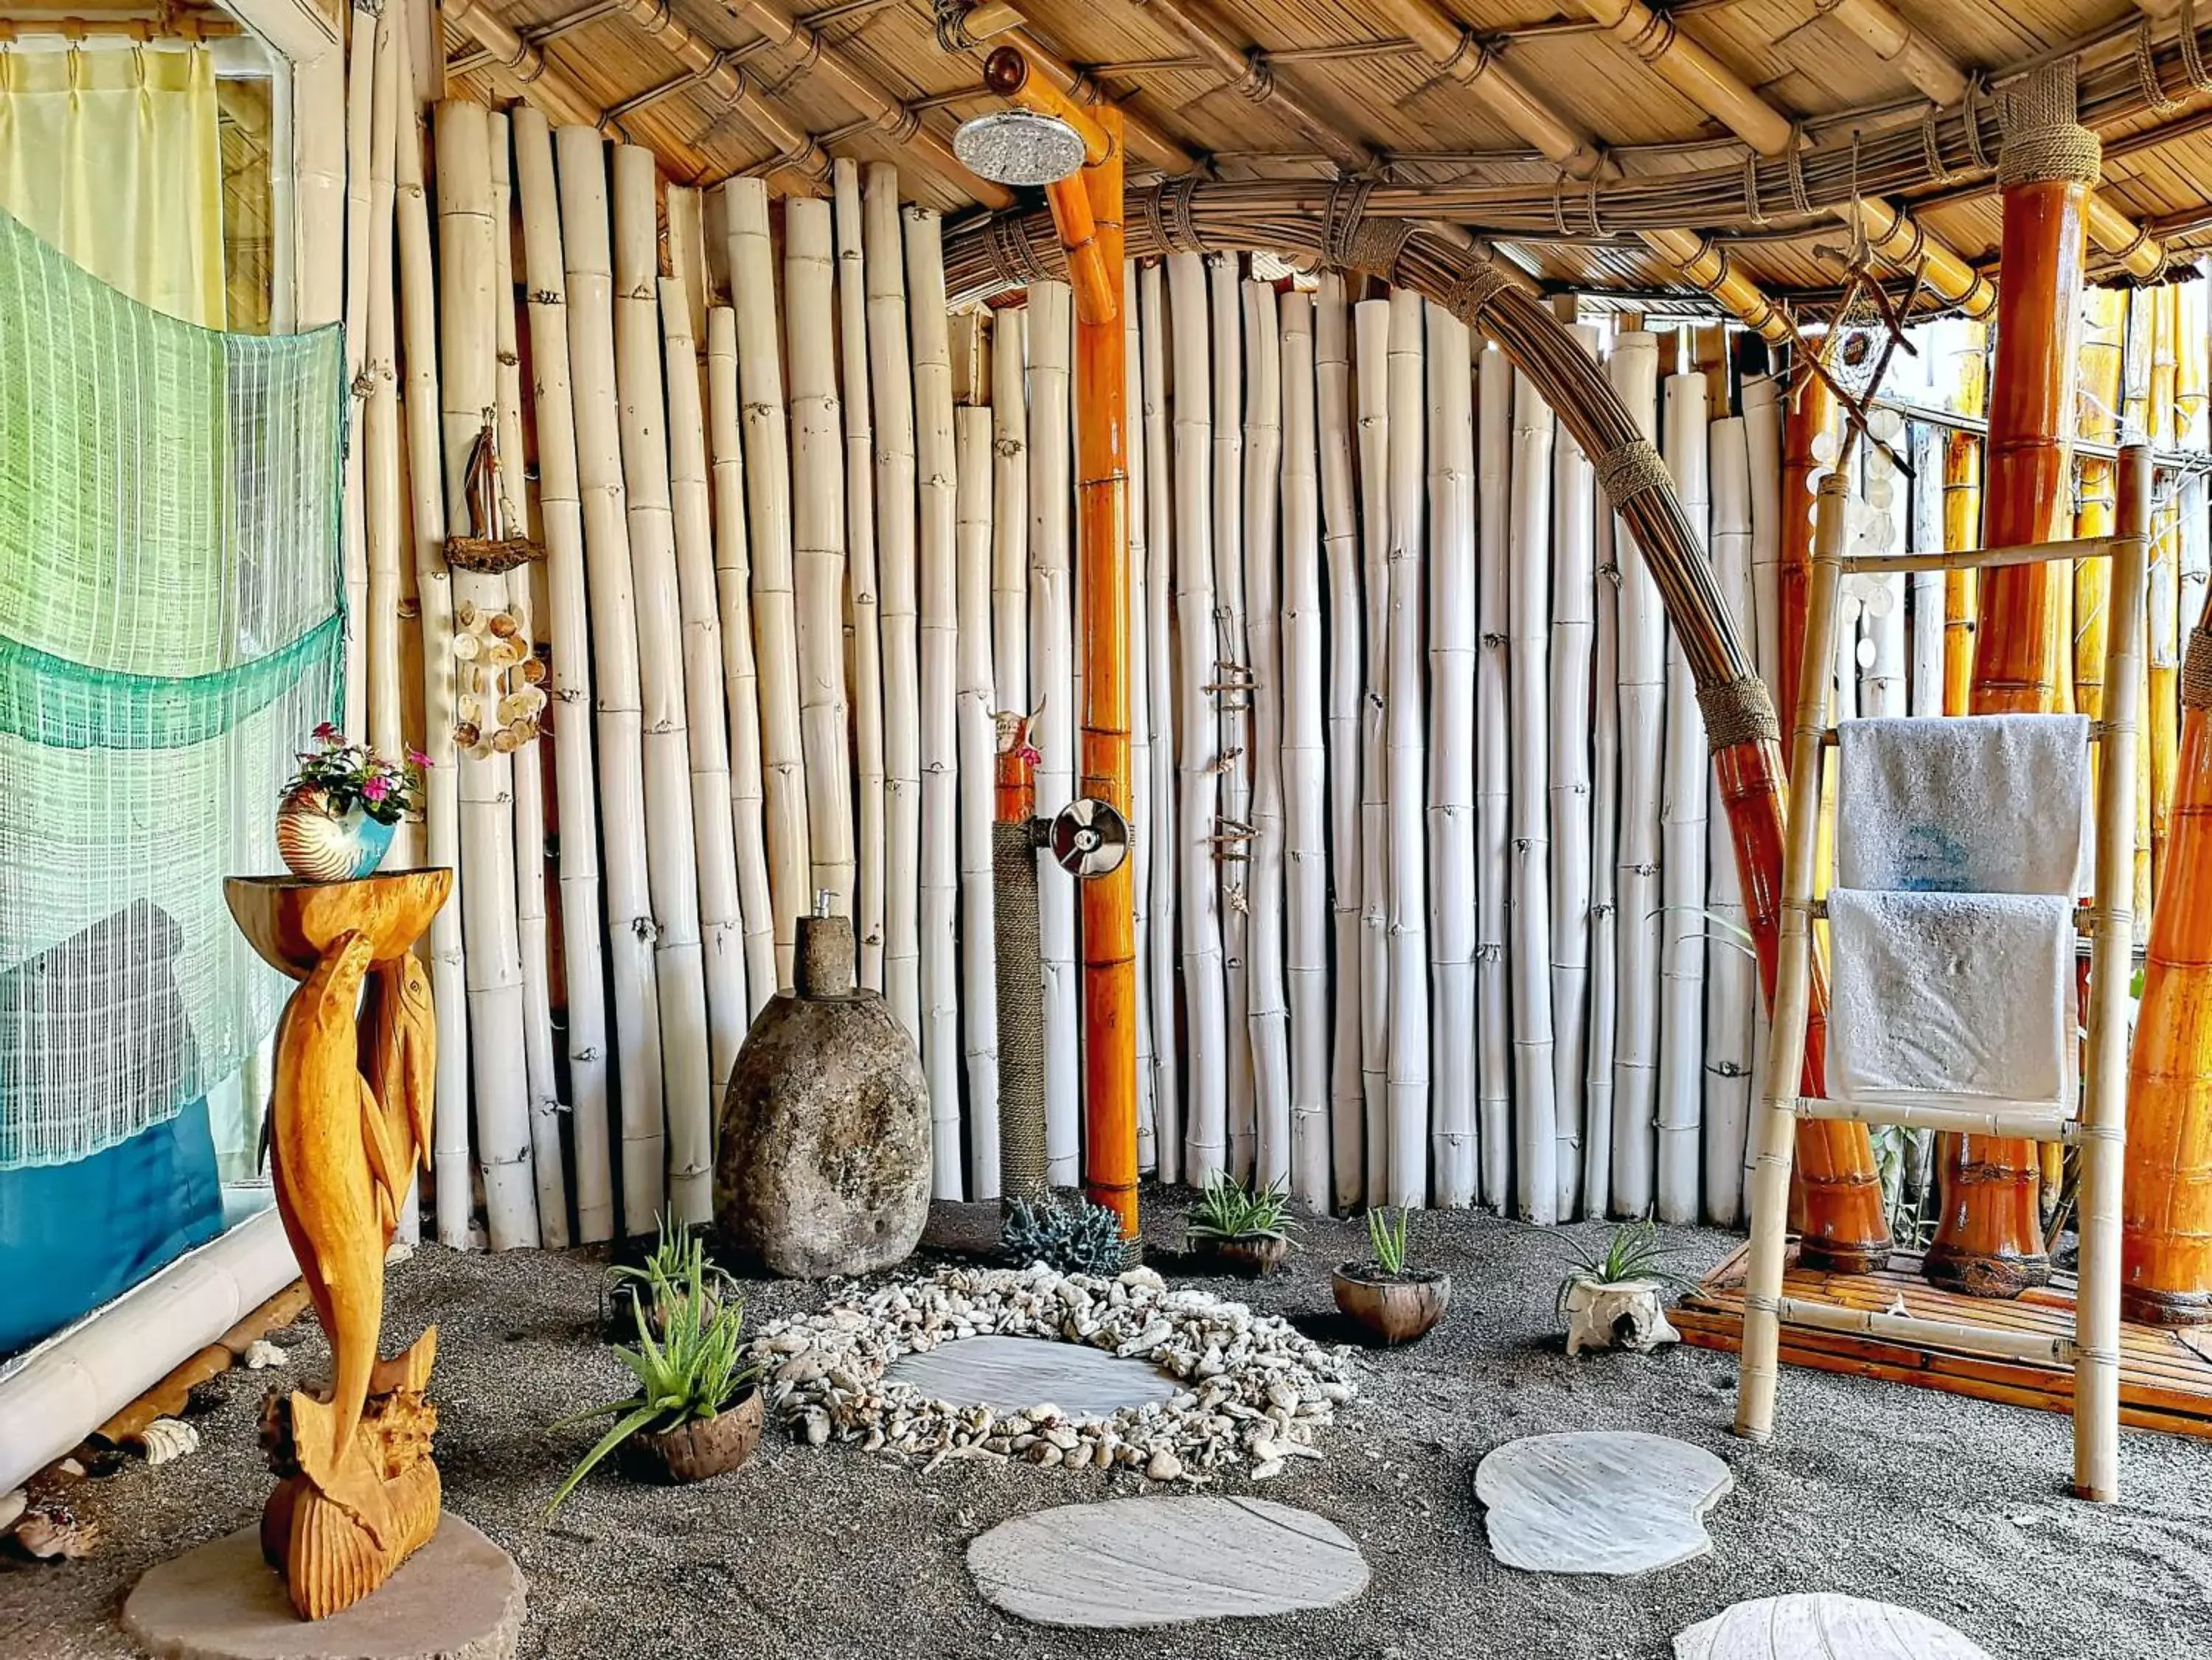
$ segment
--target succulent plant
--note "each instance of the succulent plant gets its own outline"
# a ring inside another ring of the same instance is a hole
[[[1054,1198],[1036,1203],[1017,1197],[1009,1202],[1002,1221],[1001,1245],[1008,1257],[1023,1264],[1042,1261],[1060,1272],[1113,1275],[1127,1268],[1134,1252],[1121,1237],[1120,1216],[1108,1207],[1085,1203],[1066,1207]]]

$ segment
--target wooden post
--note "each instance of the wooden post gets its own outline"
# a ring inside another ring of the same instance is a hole
[[[2059,536],[2070,498],[2072,427],[2077,382],[2087,194],[2100,172],[2097,139],[2077,124],[2070,63],[2041,73],[2013,93],[1999,173],[2004,201],[2002,288],[1984,494],[1984,542],[1990,546],[2044,542]],[[1947,1136],[1938,1143],[1944,1205],[1926,1268],[1932,1281],[1974,1294],[2009,1296],[2049,1276],[2038,1213],[2038,1160],[2033,1143],[1982,1136]],[[1972,706],[1975,713],[2051,711],[2056,706],[2059,679],[2059,583],[2071,586],[2071,569],[2056,563],[1991,568],[1981,580]]]

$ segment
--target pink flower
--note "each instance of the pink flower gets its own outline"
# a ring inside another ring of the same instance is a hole
[[[420,767],[430,767],[434,764],[429,756],[418,749],[410,748],[407,752],[407,759],[411,765]]]
[[[371,803],[381,803],[389,792],[389,785],[382,777],[372,777],[362,786],[362,793],[364,799]]]
[[[342,741],[343,734],[334,724],[325,722],[319,724],[314,729],[313,736],[326,742],[337,742]]]

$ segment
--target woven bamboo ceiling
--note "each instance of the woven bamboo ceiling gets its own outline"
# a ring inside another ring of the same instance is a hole
[[[1655,294],[1686,285],[1646,233],[1662,226],[1711,235],[1736,270],[1779,297],[1832,294],[1844,276],[1853,232],[1805,181],[1826,174],[1826,202],[1862,198],[1909,207],[1928,243],[1903,221],[1893,270],[1910,272],[1916,246],[1942,247],[1984,267],[1994,259],[1998,220],[1993,177],[2007,78],[2057,58],[2076,61],[2083,119],[2106,139],[2105,182],[2091,229],[2104,274],[2149,276],[2190,259],[2212,225],[2212,78],[2179,16],[2097,0],[1685,0],[1656,13],[1637,0],[842,0],[802,13],[785,0],[446,0],[450,74],[495,98],[526,94],[562,119],[593,119],[659,152],[672,176],[702,183],[750,171],[801,190],[828,154],[898,161],[908,192],[949,211],[1009,201],[953,164],[945,142],[960,119],[987,107],[980,61],[994,44],[1019,42],[1059,78],[1120,100],[1129,113],[1135,176],[1327,181],[1351,178],[1436,192],[1437,214],[1492,239],[1547,284]]]

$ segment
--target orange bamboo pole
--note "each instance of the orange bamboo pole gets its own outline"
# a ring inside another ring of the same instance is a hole
[[[1944,500],[1944,536],[1946,551],[1966,551],[1979,546],[1982,494],[1982,439],[1974,433],[1956,431],[1948,435],[1945,453]],[[1950,715],[1964,715],[1970,711],[1978,572],[1965,570],[1946,573],[1943,712]]]
[[[1782,512],[1783,532],[1778,580],[1781,657],[1779,708],[1795,710],[1803,662],[1808,586],[1810,576],[1814,534],[1814,472],[1822,469],[1814,454],[1814,440],[1835,423],[1835,401],[1832,390],[1817,374],[1803,377],[1787,410],[1785,423]]]
[[[2122,380],[2126,296],[2122,291],[2100,288],[2085,295],[2085,335],[2081,352],[2078,434],[2085,442],[2112,443],[2117,436]],[[2112,575],[2112,560],[2107,556],[2077,560],[2074,574],[2074,678],[2077,711],[2095,719],[2102,715]],[[2077,538],[2110,535],[2115,506],[2115,470],[2112,460],[2087,456],[2080,462],[2074,534]]]
[[[2147,666],[2148,697],[2145,726],[2150,789],[2150,857],[2154,893],[2163,884],[2178,766],[2179,734],[2179,525],[2178,505],[2170,490],[2165,501],[2154,508],[2148,604]],[[2148,401],[2149,439],[2157,448],[2171,448],[2175,442],[2179,310],[2178,289],[2170,285],[2148,294],[2151,336]]]
[[[2180,694],[2182,710],[2168,855],[2152,918],[2140,1012],[2131,1057],[2122,1224],[2123,1309],[2128,1319],[2174,1326],[2212,1322],[2212,614],[2206,615],[2191,632]]]
[[[1084,139],[1086,160],[1077,178],[1051,187],[1047,195],[1074,281],[1076,312],[1077,584],[1081,609],[1082,718],[1080,791],[1127,815],[1131,809],[1128,662],[1129,654],[1126,330],[1117,307],[1124,244],[1125,153],[1121,113],[1111,105],[1085,110],[1031,69],[1019,48],[1000,47],[986,62],[986,87],[1016,102],[1066,121]],[[1084,1059],[1085,1186],[1088,1198],[1120,1214],[1125,1239],[1139,1236],[1133,862],[1125,859],[1117,869],[1081,883],[1082,997],[1085,1016]]]
[[[2096,138],[2077,124],[2071,67],[2043,72],[2015,94],[1999,169],[2003,209],[1996,354],[1991,390],[1983,527],[1984,546],[2055,541],[2070,530],[2071,451],[2078,379],[2087,195],[2099,173]],[[1942,1208],[1925,1270],[1935,1282],[1972,1294],[2009,1296],[2049,1278],[2049,1265],[2039,1217],[2039,1162],[2034,1143],[2009,1138],[1948,1135],[1938,1142]],[[1982,574],[1971,709],[1977,713],[2050,712],[2058,706],[2061,657],[2070,656],[2071,639],[2060,634],[2073,573],[2060,563],[1993,568]]]

